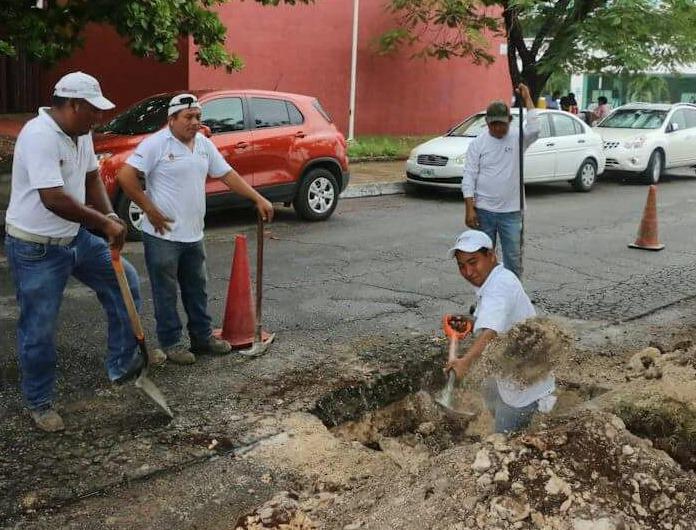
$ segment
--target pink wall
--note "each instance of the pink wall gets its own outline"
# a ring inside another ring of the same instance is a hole
[[[222,70],[205,69],[196,63],[191,49],[189,79],[191,88],[249,88],[272,89],[316,95],[330,112],[341,130],[346,132],[348,127],[352,9],[352,0],[318,2],[311,6],[262,7],[252,2],[226,4],[218,10],[228,27],[228,47],[242,56],[248,66],[239,73],[227,74]],[[394,26],[391,17],[384,9],[385,0],[361,0],[356,121],[356,134],[425,134],[443,131],[467,115],[484,107],[492,99],[509,99],[511,90],[505,57],[497,55],[498,59],[490,68],[474,66],[466,58],[446,61],[410,59],[411,52],[404,51],[394,57],[377,56],[373,49],[375,37]],[[500,41],[494,41],[491,48],[497,53]]]
[[[81,70],[97,78],[106,97],[115,103],[118,111],[147,96],[156,93],[186,88],[188,55],[186,41],[182,39],[180,58],[175,64],[163,64],[150,59],[142,59],[132,54],[122,38],[110,27],[91,25],[85,29],[85,46],[77,51],[68,59],[60,63],[57,67],[45,72],[42,77],[42,99],[47,103],[57,80],[69,71]]]

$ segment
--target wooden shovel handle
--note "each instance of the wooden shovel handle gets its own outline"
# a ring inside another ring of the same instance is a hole
[[[140,320],[131,292],[120,255],[120,251],[112,249],[111,252],[112,263],[123,299],[129,316],[134,335],[138,341],[144,341],[144,332]]]

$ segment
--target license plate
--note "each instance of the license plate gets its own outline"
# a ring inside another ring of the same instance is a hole
[[[430,177],[434,175],[434,170],[429,168],[427,168],[421,170],[421,176],[426,177]]]

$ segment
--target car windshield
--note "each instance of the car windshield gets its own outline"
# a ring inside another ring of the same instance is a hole
[[[597,126],[601,128],[616,128],[639,129],[656,129],[662,126],[668,112],[664,110],[648,109],[617,109]]]
[[[453,137],[477,137],[488,128],[485,119],[485,114],[481,113],[470,117],[460,124],[456,126],[447,133],[446,136]],[[513,116],[513,120],[511,126],[512,127],[516,125],[518,121],[517,116]]]
[[[124,135],[136,135],[149,134],[157,131],[166,125],[168,104],[172,96],[169,95],[161,95],[146,99],[136,104],[114,118],[108,123],[97,129],[97,132]]]

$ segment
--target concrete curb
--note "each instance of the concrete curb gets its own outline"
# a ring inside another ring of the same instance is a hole
[[[345,191],[340,196],[341,199],[372,197],[386,195],[405,194],[405,182],[378,182],[376,183],[367,183],[363,184],[349,185]]]

